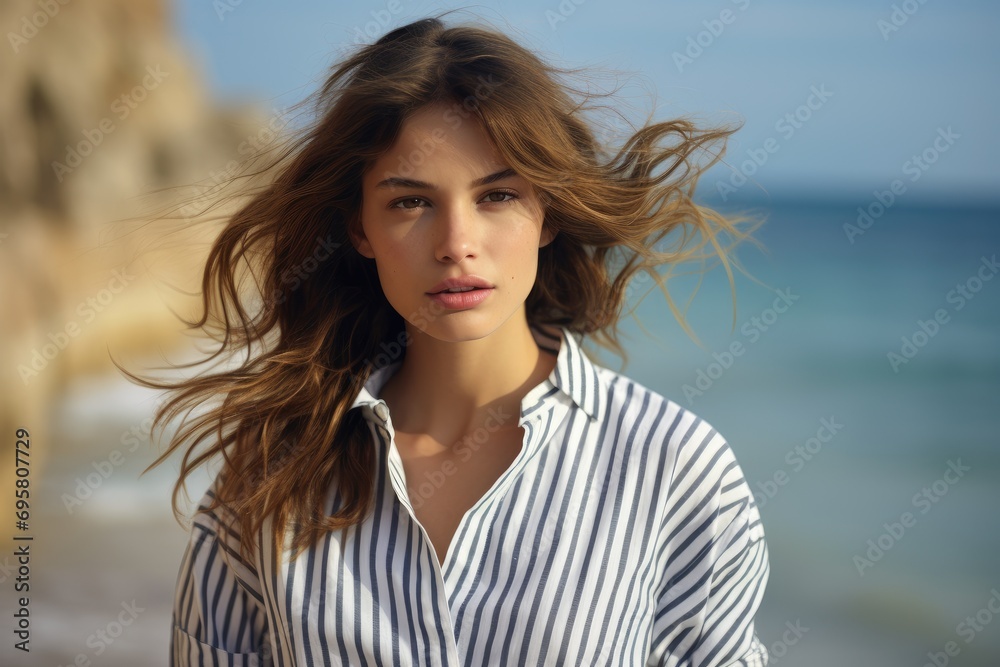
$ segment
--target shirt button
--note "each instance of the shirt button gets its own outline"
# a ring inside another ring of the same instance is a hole
[[[385,403],[378,403],[373,408],[374,412],[378,418],[384,421],[388,418],[388,409]]]

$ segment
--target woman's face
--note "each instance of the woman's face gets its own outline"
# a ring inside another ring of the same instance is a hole
[[[473,117],[460,119],[443,105],[433,104],[420,109],[405,121],[396,143],[363,176],[362,237],[352,239],[360,254],[375,260],[383,292],[391,305],[412,326],[442,340],[453,341],[482,338],[494,331],[522,309],[536,278],[539,248],[550,242],[553,236],[542,224],[544,208],[530,183],[510,170],[493,147],[487,134]],[[488,286],[459,296],[432,296],[445,279],[475,276]]]

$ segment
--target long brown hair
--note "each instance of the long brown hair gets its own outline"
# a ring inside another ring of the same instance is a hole
[[[173,496],[174,513],[185,479],[194,469],[221,453],[223,458],[212,509],[224,503],[238,518],[244,556],[268,515],[274,517],[274,547],[280,550],[286,526],[297,526],[291,550],[295,556],[327,532],[360,523],[371,510],[375,461],[370,432],[359,411],[348,409],[371,374],[404,339],[404,320],[384,298],[373,261],[358,254],[347,233],[360,227],[362,174],[392,145],[406,117],[431,102],[444,102],[457,119],[482,123],[503,158],[542,194],[546,223],[559,233],[540,250],[537,280],[525,303],[529,325],[558,325],[625,355],[616,332],[631,279],[642,270],[660,286],[674,315],[691,336],[656,267],[719,255],[733,285],[723,234],[736,243],[751,237],[739,227],[750,219],[725,216],[692,201],[699,174],[720,159],[732,127],[702,129],[686,118],[645,124],[613,152],[602,143],[585,115],[596,96],[570,86],[567,77],[577,71],[553,67],[499,31],[476,25],[445,26],[441,15],[407,24],[344,56],[315,95],[315,121],[296,132],[255,176],[267,175],[231,216],[211,248],[202,278],[202,316],[187,326],[208,331],[210,313],[219,312],[220,347],[210,358],[244,351],[247,359],[236,368],[174,382],[152,381],[125,374],[146,387],[171,390],[173,396],[157,410],[154,426],[219,397],[218,404],[182,425],[151,469],[188,441]],[[342,499],[340,512],[326,516],[323,502],[335,482]],[[249,294],[236,283],[241,261],[250,267],[256,287]],[[680,236],[669,249],[654,249],[674,231]]]

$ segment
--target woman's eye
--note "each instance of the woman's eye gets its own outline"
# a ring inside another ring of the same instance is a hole
[[[410,203],[411,204],[420,202],[424,201],[420,198],[416,197],[411,197],[402,199],[395,202],[390,206],[393,208],[411,209],[417,208],[417,206],[401,205],[402,204]]]
[[[486,203],[497,204],[507,204],[511,203],[518,198],[517,192],[502,190],[488,192],[482,200]],[[395,201],[388,206],[391,208],[406,210],[414,210],[428,203],[422,197],[408,197]]]
[[[507,203],[511,202],[517,198],[517,194],[511,191],[499,190],[488,193],[486,196],[490,203]],[[495,196],[506,197],[510,197],[510,199],[490,199]]]

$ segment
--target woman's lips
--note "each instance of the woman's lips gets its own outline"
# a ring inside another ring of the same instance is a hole
[[[434,294],[453,289],[480,288],[492,288],[495,286],[482,277],[472,274],[467,274],[444,279],[427,292],[429,294]]]
[[[460,292],[440,292],[429,295],[431,299],[445,308],[450,309],[457,310],[473,308],[481,303],[490,296],[494,288],[476,288],[471,290]]]

